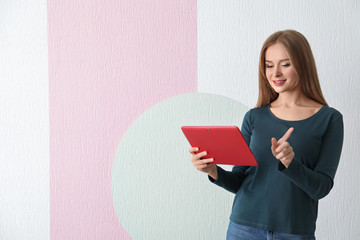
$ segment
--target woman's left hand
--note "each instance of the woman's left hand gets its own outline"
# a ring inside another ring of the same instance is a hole
[[[271,147],[272,154],[279,160],[281,161],[283,165],[287,168],[291,163],[295,155],[293,151],[293,149],[287,141],[290,137],[294,129],[295,128],[291,127],[287,131],[282,138],[281,137],[278,141],[274,138],[271,139],[272,146]]]

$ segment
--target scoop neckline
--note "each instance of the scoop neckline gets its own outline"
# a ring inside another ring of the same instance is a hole
[[[268,104],[267,108],[269,113],[270,113],[271,116],[277,120],[285,122],[293,122],[291,123],[297,122],[301,122],[309,120],[317,116],[318,115],[325,109],[326,105],[322,105],[322,107],[316,112],[312,115],[304,119],[296,120],[287,120],[279,118],[273,114],[273,113],[270,109],[270,104]]]

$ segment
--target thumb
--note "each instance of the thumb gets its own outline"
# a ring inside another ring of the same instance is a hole
[[[278,147],[278,143],[276,139],[273,137],[272,139],[271,137],[271,141],[272,145],[271,148],[273,152],[274,152],[277,147]]]

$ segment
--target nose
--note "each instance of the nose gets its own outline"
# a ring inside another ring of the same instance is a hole
[[[274,72],[275,76],[280,76],[282,74],[279,67],[277,67],[279,66],[275,67]]]

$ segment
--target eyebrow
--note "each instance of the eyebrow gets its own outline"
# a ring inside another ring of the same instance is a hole
[[[290,59],[288,58],[286,59],[279,60],[281,61],[279,62],[286,61],[290,61]],[[267,60],[264,61],[267,62],[271,62],[273,61]]]

